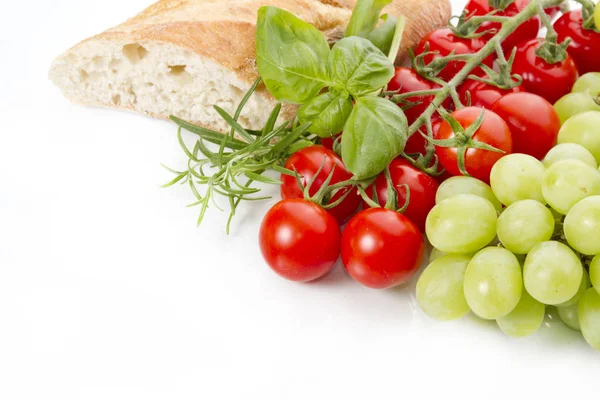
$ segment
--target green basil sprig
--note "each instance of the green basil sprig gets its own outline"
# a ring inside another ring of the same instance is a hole
[[[402,112],[398,112],[398,106],[386,99],[374,96],[370,96],[358,99],[354,108],[344,127],[342,138],[342,156],[345,166],[360,180],[372,177],[380,173],[403,151],[407,138],[408,127],[406,117]]]
[[[393,16],[385,14],[380,17],[384,21],[383,24],[376,29],[367,36],[367,39],[371,42],[385,54],[389,54],[391,49],[394,36],[397,28],[398,20]]]
[[[350,20],[346,29],[345,35],[346,37],[355,36],[366,37],[373,31],[377,24],[382,10],[386,5],[390,4],[393,0],[359,0],[355,6]]]
[[[318,29],[284,10],[271,6],[266,6],[259,9],[258,14],[256,40],[256,54],[258,71],[270,93],[278,100],[294,104],[301,104],[315,97],[329,82],[327,66],[322,60],[328,57],[330,50],[329,45],[324,35]]]
[[[395,54],[388,56],[365,36],[374,36],[379,46],[390,48],[390,52],[396,52],[403,23],[396,25],[392,31],[386,21],[375,31],[381,9],[392,0],[358,0],[344,39],[335,44],[331,50],[324,35],[317,29],[288,12],[272,6],[263,7],[259,10],[257,28],[257,63],[259,72],[268,90],[277,100],[302,105],[296,114],[300,123],[310,125],[310,133],[329,138],[343,130],[342,143],[342,158],[348,169],[359,179],[371,178],[383,171],[395,157],[399,156],[403,150],[407,139],[407,121],[401,109],[396,104],[377,96],[393,76]]]
[[[348,92],[344,91],[339,92],[334,90],[320,95],[304,105],[298,111],[297,116],[302,123],[311,122],[310,132],[323,137],[330,137],[339,133],[344,127],[346,121],[352,111],[353,104]]]
[[[333,46],[329,56],[329,66],[332,80],[334,86],[347,91],[355,98],[373,93],[384,87],[394,75],[394,66],[382,52],[373,44],[366,39],[354,36],[342,39]]]

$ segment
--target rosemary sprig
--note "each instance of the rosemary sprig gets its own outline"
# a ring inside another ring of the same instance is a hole
[[[201,223],[210,204],[219,208],[215,201],[216,194],[228,198],[230,210],[226,230],[229,234],[231,222],[241,201],[251,201],[264,200],[271,197],[259,196],[260,188],[252,185],[256,183],[279,185],[280,181],[264,174],[270,170],[294,176],[294,172],[283,168],[284,162],[292,153],[315,143],[317,139],[313,135],[307,134],[310,124],[301,125],[296,121],[285,121],[277,126],[281,110],[280,102],[274,107],[263,129],[259,130],[249,130],[241,126],[238,121],[245,106],[260,84],[260,77],[254,83],[242,99],[233,116],[217,106],[213,107],[230,128],[226,134],[194,125],[174,116],[169,117],[178,125],[177,139],[187,159],[187,168],[181,171],[162,165],[177,176],[162,187],[168,187],[178,184],[187,184],[196,200],[188,207],[201,207],[197,223]],[[182,129],[195,134],[199,137],[191,151],[182,138]],[[206,143],[219,145],[217,151],[212,151]],[[245,141],[234,138],[235,133]]]

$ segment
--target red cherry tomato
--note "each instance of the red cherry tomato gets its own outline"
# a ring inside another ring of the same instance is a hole
[[[383,208],[372,208],[359,213],[347,224],[342,236],[342,260],[351,277],[365,286],[377,289],[386,289],[407,282],[419,268],[423,259],[424,249],[424,239],[418,228],[405,216],[394,211]]]
[[[333,151],[329,150],[322,146],[311,146],[294,153],[286,162],[284,167],[300,174],[303,185],[307,185],[323,163],[323,168],[311,187],[309,193],[312,197],[320,189],[335,165],[335,170],[330,185],[351,179],[353,175],[347,170],[342,161]],[[340,224],[346,222],[357,210],[361,202],[361,197],[357,191],[353,191],[337,206],[327,211],[333,215]],[[280,190],[282,199],[304,198],[303,189],[299,186],[295,177],[283,174],[281,176],[282,185]],[[328,203],[333,203],[344,195],[348,189],[339,191]]]
[[[482,82],[474,80],[467,80],[459,89],[459,96],[464,105],[467,105],[470,99],[470,105],[476,107],[482,107],[490,110],[492,106],[500,97],[509,93],[525,92],[523,85],[518,86],[508,90],[498,88],[498,87]]]
[[[453,51],[457,55],[475,53],[485,46],[485,41],[479,38],[469,39],[459,38],[448,28],[441,28],[430,33],[423,38],[417,47],[415,53],[418,55],[424,53],[428,45],[430,53],[438,50],[439,54],[433,54],[426,56],[424,60],[427,65],[437,58],[447,56]],[[465,61],[452,61],[439,73],[438,77],[446,81],[450,80],[464,67]],[[492,68],[494,58],[491,56],[485,59],[484,63]],[[481,69],[477,68],[474,73],[480,73]]]
[[[454,176],[451,174],[446,170],[444,170],[444,172],[440,175],[435,177],[435,178],[439,185],[440,184],[441,184],[450,178],[451,178]]]
[[[404,152],[407,154],[420,154],[424,156],[426,155],[426,152],[428,141],[418,132],[409,137],[405,146]],[[420,131],[424,133],[425,128],[421,127]]]
[[[523,43],[518,48],[514,62],[512,72],[520,75],[523,79],[523,85],[526,91],[542,96],[548,101],[553,104],[566,94],[570,93],[572,88],[578,77],[577,65],[569,55],[564,61],[554,64],[549,64],[543,59],[536,55],[536,51],[542,43],[542,40],[535,39],[530,41]]]
[[[541,97],[530,93],[515,93],[504,96],[495,103],[492,110],[505,120],[511,131],[513,143],[513,152],[528,154],[540,160],[544,158],[557,141],[557,137],[561,126],[559,117],[554,108],[550,103]]]
[[[581,75],[590,72],[600,72],[600,34],[596,31],[582,28],[583,20],[581,10],[575,10],[566,13],[553,24],[558,36],[559,43],[563,41],[567,38],[571,38],[571,42],[569,46],[568,51],[575,61]]]
[[[264,217],[259,234],[259,243],[262,254],[266,262],[277,274],[292,281],[305,282],[317,279],[329,272],[337,260],[340,254],[341,234],[339,225],[333,217],[318,205],[303,199],[289,199],[281,201],[272,207]]]
[[[440,87],[440,86],[421,77],[412,69],[404,67],[397,67],[393,78],[388,84],[388,91],[396,91],[400,94],[435,89]],[[421,96],[409,97],[406,100],[417,104],[405,110],[405,114],[410,125],[416,121],[420,115],[424,112],[434,99],[435,95]],[[441,105],[447,109],[451,107],[451,102],[449,98]]]
[[[483,123],[473,136],[473,140],[487,144],[505,153],[500,153],[482,149],[472,148],[467,149],[465,156],[465,169],[472,176],[485,182],[489,182],[489,178],[492,167],[501,157],[512,152],[512,140],[509,128],[502,118],[492,111],[474,107],[466,107],[452,113],[452,117],[456,119],[464,129],[468,129],[478,118],[483,110],[484,118]],[[457,148],[437,147],[436,152],[440,162],[447,171],[454,176],[462,175],[459,168],[457,158]],[[441,140],[454,138],[455,134],[449,123],[445,120],[441,125],[435,138]]]
[[[524,41],[536,38],[540,29],[540,19],[536,16],[521,25],[510,35],[503,41],[502,46],[505,52],[510,54],[515,46]],[[469,15],[482,16],[488,14],[494,10],[490,4],[489,0],[470,0],[465,9]],[[527,7],[531,0],[516,0],[503,10],[497,11],[495,16],[513,17]],[[500,22],[487,22],[481,25],[480,31],[486,31],[494,29],[497,33],[502,26]],[[496,33],[492,33],[482,36],[486,40],[491,39]]]
[[[401,158],[397,158],[390,164],[389,168],[391,180],[398,195],[398,204],[401,208],[406,202],[407,198],[407,191],[405,185],[409,186],[410,194],[410,202],[404,214],[407,217],[423,232],[425,229],[425,222],[428,214],[435,205],[435,199],[439,183],[432,177],[415,167],[406,160]],[[374,183],[379,203],[382,207],[386,205],[388,198],[387,192],[388,184],[385,174],[380,174]],[[373,199],[373,185],[370,185],[366,191],[367,195]],[[365,208],[369,206],[364,204]]]

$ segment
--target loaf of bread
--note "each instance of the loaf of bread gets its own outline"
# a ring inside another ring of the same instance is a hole
[[[332,43],[342,37],[356,0],[160,0],[124,23],[78,44],[57,58],[52,65],[48,76],[59,87],[67,98],[78,103],[131,110],[158,118],[168,118],[171,114],[211,129],[223,130],[226,126],[212,106],[216,104],[228,111],[232,111],[257,77],[255,58],[255,28],[258,8],[265,5],[274,5],[289,11],[320,29]],[[399,57],[405,57],[407,48],[414,46],[428,32],[446,24],[450,16],[449,0],[395,0],[383,10],[392,15],[405,15],[408,20]],[[264,124],[275,101],[262,87],[249,102],[239,121],[246,127],[257,128]]]

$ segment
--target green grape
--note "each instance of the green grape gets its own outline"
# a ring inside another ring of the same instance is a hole
[[[583,75],[577,80],[572,89],[572,92],[582,92],[590,95],[594,97],[598,96],[600,93],[600,72],[591,72]]]
[[[429,259],[429,263],[431,263],[436,260],[442,257],[449,255],[461,255],[468,256],[470,259],[475,253],[476,252],[462,254],[460,253],[451,253],[451,254],[443,252],[438,249],[434,247],[433,247],[430,253]]]
[[[593,154],[598,164],[600,164],[600,134],[598,130],[600,126],[600,111],[588,111],[574,116],[564,123],[559,132],[558,139],[558,143],[576,143],[581,145]]]
[[[430,317],[434,319],[445,321],[457,319],[467,314],[470,310],[465,298],[463,287],[465,272],[471,258],[463,255],[448,255],[437,259],[433,262],[424,270],[417,283],[416,290],[417,301],[424,312]]]
[[[595,289],[597,291],[600,293],[600,255],[597,255],[597,256],[593,258],[589,266],[589,269],[590,281],[592,285]]]
[[[547,154],[543,162],[543,163],[547,169],[556,162],[564,160],[573,159],[581,161],[594,168],[598,167],[596,160],[590,152],[581,145],[573,143],[564,143],[556,146]]]
[[[568,246],[556,241],[549,241],[539,244],[530,251],[526,258],[523,271],[523,277],[526,290],[537,300],[548,305],[555,305],[564,303],[573,298],[579,289],[583,275],[583,268],[580,259]]]
[[[588,111],[600,111],[600,106],[590,94],[579,92],[573,92],[575,93],[570,93],[564,96],[555,103],[554,107],[559,117],[562,125],[570,118],[578,114]]]
[[[472,194],[486,199],[491,202],[498,212],[502,210],[502,205],[493,192],[490,186],[478,179],[466,176],[456,176],[448,179],[439,186],[436,196],[436,205],[447,199],[460,194]]]
[[[446,255],[448,255],[447,254],[434,247],[433,247],[430,253],[429,258],[429,263],[431,263],[436,260]]]
[[[466,270],[464,282],[464,294],[469,307],[479,316],[485,319],[495,319],[505,316],[515,309],[521,297],[523,286],[521,267],[516,257],[508,250],[498,247],[487,247],[476,254],[471,260]]]
[[[552,214],[556,224],[558,222],[562,223],[563,220],[565,216],[557,211],[551,208],[548,208]]]
[[[515,309],[505,316],[497,319],[497,323],[501,330],[509,336],[518,337],[528,336],[536,332],[540,327],[543,322],[545,315],[545,305],[536,300],[523,289],[520,300]]]
[[[521,266],[523,266],[526,258],[526,255],[524,254],[515,254],[515,256],[519,262]]]
[[[585,255],[595,255],[600,254],[600,196],[591,196],[582,200],[571,208],[564,221],[564,230],[565,236],[569,244],[577,251]]]
[[[583,295],[578,305],[578,316],[582,333],[586,341],[596,350],[600,350],[600,294],[590,287]]]
[[[577,305],[582,295],[591,285],[589,275],[584,267],[581,283],[577,292],[571,299],[564,303],[557,305],[558,308],[567,307]]]
[[[500,241],[506,249],[516,254],[526,254],[539,243],[550,240],[554,232],[555,224],[555,220],[550,210],[542,204],[534,200],[522,200],[511,205],[500,215],[497,225],[497,233]]]
[[[445,253],[456,253],[463,254],[475,252],[489,244],[496,237],[497,212],[493,205],[487,200],[473,194],[461,194],[448,199],[435,206],[428,215],[426,222],[426,234],[431,244],[436,248]]]
[[[558,307],[557,309],[558,315],[561,321],[568,327],[574,330],[581,331],[578,315],[578,303],[570,306],[564,307]]]
[[[540,161],[531,156],[523,154],[510,154],[500,159],[493,167],[491,173],[490,178],[492,190],[500,202],[508,206],[520,200],[532,199],[545,204],[546,202],[543,196],[541,185],[542,177],[546,169]]]
[[[600,30],[600,3],[598,3],[595,8],[594,19],[597,31],[598,30]]]
[[[600,175],[599,171],[578,160],[564,160],[556,163],[547,169],[542,178],[542,191],[545,199],[551,207],[562,214],[566,215],[572,207],[580,201],[589,196],[600,195]]]

